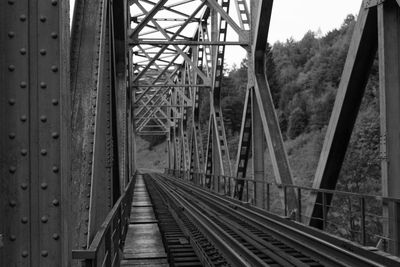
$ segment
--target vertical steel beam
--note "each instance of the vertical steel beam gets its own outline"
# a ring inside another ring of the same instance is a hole
[[[252,103],[252,96],[255,88],[248,88],[246,94],[245,99],[242,119],[241,128],[239,139],[237,156],[236,165],[236,177],[240,179],[246,178],[247,173],[247,169],[251,147],[252,137],[252,116],[253,112]],[[235,184],[234,192],[233,197],[237,198],[242,201],[242,199],[245,181],[243,180],[237,180]]]
[[[88,244],[92,241],[96,233],[107,215],[108,211],[112,208],[113,163],[112,152],[113,145],[111,96],[113,84],[112,81],[112,61],[110,28],[109,9],[109,2],[106,0],[100,11],[100,31],[99,56],[98,77],[96,83],[96,90],[95,117],[94,126],[93,149],[91,176],[90,182],[91,186],[89,211]]]
[[[264,164],[265,139],[263,132],[263,127],[259,105],[257,101],[254,89],[255,80],[253,58],[251,47],[248,51],[248,57],[250,61],[248,65],[248,87],[250,91],[250,95],[252,112],[251,124],[252,128],[252,133],[251,141],[252,139],[253,167],[253,179],[259,182],[254,184],[254,191],[255,205],[259,207],[263,207],[264,193],[264,184],[260,181],[265,181]],[[251,25],[254,27],[251,27],[252,37],[255,33],[257,17],[257,12],[255,12],[261,5],[256,1],[252,1],[251,6],[252,10]],[[244,9],[239,12],[242,18],[246,13],[247,16],[245,1],[241,1]],[[241,19],[243,26],[243,28],[246,21],[248,22],[250,18],[249,17],[245,20]],[[239,8],[239,4],[237,4],[237,8]]]
[[[381,134],[382,170],[382,189],[384,196],[395,198],[400,198],[400,141],[399,137],[400,129],[400,92],[400,7],[394,0],[390,0],[378,6],[379,53],[380,85]],[[384,216],[389,219],[388,224],[384,225],[385,236],[390,237],[389,246],[390,252],[395,255],[400,255],[400,203],[384,203]]]
[[[253,90],[251,90],[252,112],[252,139],[253,170],[254,174],[253,178],[256,182],[253,187],[254,191],[254,195],[255,205],[258,207],[263,207],[264,193],[264,184],[260,182],[265,180],[264,171],[264,157],[265,145],[263,128],[261,118],[260,110],[257,102],[256,97],[253,93]]]
[[[115,125],[114,130],[119,129],[114,135],[116,138],[116,151],[119,159],[118,166],[119,176],[121,180],[119,190],[121,193],[128,181],[124,180],[128,177],[129,170],[128,153],[128,101],[127,78],[127,39],[126,37],[128,25],[127,20],[127,0],[122,0],[118,1],[113,1],[110,10],[110,19],[112,23],[112,32],[111,39],[113,43],[114,59],[112,63],[115,67],[114,76],[114,87],[115,103],[114,107],[116,108]],[[113,19],[115,18],[122,18],[120,19]]]
[[[0,83],[2,87],[0,91],[0,112],[1,132],[0,160],[2,164],[0,176],[0,232],[4,237],[4,246],[0,250],[0,266],[69,266],[68,228],[69,224],[68,210],[69,204],[68,192],[69,176],[69,154],[68,147],[70,123],[68,70],[69,9],[67,1],[18,1],[10,0],[0,2]]]
[[[313,185],[314,188],[318,188],[334,190],[337,182],[351,135],[356,119],[368,79],[369,73],[377,51],[377,11],[376,7],[366,9],[362,5],[354,31],[348,54],[339,86],[337,95],[318,165]],[[311,205],[307,208],[306,217],[310,225],[319,228],[323,228],[323,224],[322,193],[310,195]],[[326,202],[329,207],[332,196],[328,194]]]
[[[293,184],[292,176],[281,133],[275,109],[266,75],[265,56],[266,56],[265,52],[267,47],[267,41],[271,15],[273,0],[269,0],[267,1],[261,1],[258,10],[258,18],[255,27],[255,31],[253,52],[255,77],[255,93],[263,126],[265,138],[267,142],[269,150],[276,181],[279,184]],[[293,189],[288,189],[288,209],[293,210],[296,208],[297,204],[295,193]]]

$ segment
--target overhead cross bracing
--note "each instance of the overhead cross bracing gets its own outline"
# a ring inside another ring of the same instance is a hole
[[[167,136],[169,152],[169,168],[185,172],[188,180],[192,179],[194,173],[204,173],[202,182],[206,187],[216,189],[219,185],[216,176],[234,176],[242,179],[229,186],[229,191],[234,198],[242,199],[244,192],[250,155],[252,155],[253,179],[257,181],[264,181],[264,150],[267,146],[276,183],[288,185],[287,191],[281,191],[281,198],[287,199],[287,208],[290,212],[299,213],[298,207],[301,200],[298,192],[292,188],[293,176],[284,145],[273,103],[264,65],[265,53],[273,1],[249,1],[181,1],[166,8],[176,20],[160,16],[158,22],[155,16],[164,9],[161,5],[157,7],[155,1],[151,4],[145,1],[151,5],[141,21],[156,22],[149,26],[149,32],[154,35],[158,29],[159,36],[136,38],[132,43],[133,47],[138,46],[136,54],[140,54],[140,44],[159,48],[153,53],[160,57],[159,66],[168,63],[156,52],[164,49],[169,52],[175,49],[177,63],[175,70],[171,65],[171,72],[176,71],[173,83],[163,82],[168,85],[169,90],[163,91],[158,87],[153,88],[136,85],[138,98],[153,99],[148,102],[151,115],[157,114],[156,119],[146,120],[157,125],[161,125],[160,119],[163,115],[169,126],[164,128]],[[386,77],[381,82],[382,97],[388,95],[384,88],[396,86],[398,82],[386,72],[396,73],[397,62],[393,62],[388,66],[387,50],[395,49],[387,43],[395,43],[388,35],[387,30],[394,35],[397,23],[392,15],[399,10],[398,1],[362,1],[359,15],[338,92],[337,98],[314,181],[314,188],[331,190],[335,188],[367,80],[371,65],[378,50],[381,62],[381,77]],[[226,137],[223,116],[220,105],[221,80],[226,47],[235,43],[247,50],[249,63],[248,88],[246,96],[236,162],[230,158]],[[312,204],[308,206],[305,215],[307,223],[318,228],[325,228],[323,218],[327,216],[331,199],[330,195],[312,193],[310,197]],[[210,104],[209,125],[205,135],[198,123],[198,91],[208,89],[210,93]],[[384,155],[383,160],[382,186],[387,197],[398,196],[398,192],[388,185],[397,183],[395,178],[388,178],[388,172],[397,173],[396,168],[388,164]],[[395,156],[397,152],[387,152],[393,148],[386,143],[387,130],[394,131],[397,122],[391,121],[390,127],[387,121],[390,116],[382,114],[382,154]],[[263,187],[254,187],[254,203],[260,206],[265,193]],[[390,240],[389,232],[398,237],[397,226],[387,223],[385,232],[388,242],[399,242]],[[396,221],[396,205],[384,208],[389,221]],[[147,65],[140,70],[153,71],[160,66],[154,67],[156,60],[148,56]],[[182,4],[186,5],[193,4],[193,9],[186,8],[186,18],[174,8]],[[193,33],[189,35],[183,33],[182,26],[193,26]],[[227,41],[228,32],[235,33],[237,38],[234,42]],[[204,3],[200,18],[192,13]],[[387,112],[386,102],[381,100],[381,110]],[[136,19],[136,28],[141,30],[145,27]],[[138,70],[139,81],[147,75]],[[156,25],[162,21],[169,21],[162,27]],[[232,6],[238,14],[232,17]],[[148,97],[144,97],[144,92],[151,92]],[[162,104],[167,112],[160,111]],[[393,145],[398,145],[392,136]],[[139,128],[139,134],[143,124],[143,119]]]
[[[166,135],[170,144],[170,166],[181,167],[187,170],[204,170],[210,173],[217,168],[223,173],[232,174],[232,169],[223,122],[223,117],[220,103],[221,83],[224,65],[225,47],[229,45],[239,45],[246,49],[250,46],[250,15],[247,1],[140,1],[129,1],[130,7],[130,17],[129,44],[131,48],[133,80],[131,85],[135,93],[135,115],[136,131],[137,135],[158,134]],[[209,132],[214,134],[202,137],[199,122],[199,90],[206,90],[212,100],[210,119]],[[213,150],[210,146],[207,151],[203,151],[203,138],[207,138],[218,148]],[[218,157],[216,166],[211,167],[212,157]],[[234,2],[236,12],[231,11]]]

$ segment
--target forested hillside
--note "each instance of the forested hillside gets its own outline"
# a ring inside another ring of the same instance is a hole
[[[296,182],[305,185],[311,185],[334,103],[355,22],[355,16],[349,15],[338,29],[332,30],[324,36],[318,36],[310,31],[299,41],[290,39],[285,42],[276,43],[266,51],[268,55],[268,78],[292,169]],[[379,131],[378,64],[376,60],[372,71],[361,109],[342,171],[337,189],[342,190],[356,192],[379,193],[380,189]],[[232,159],[236,159],[238,137],[241,123],[243,105],[247,81],[247,60],[243,60],[241,65],[230,70],[224,80],[223,103],[224,118],[227,131]],[[206,92],[203,98],[201,119],[205,128],[207,125],[209,106]],[[266,170],[270,179],[274,179],[268,165]]]

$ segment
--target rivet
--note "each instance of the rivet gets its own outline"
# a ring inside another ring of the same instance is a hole
[[[28,252],[25,250],[21,253],[22,257],[24,257],[24,258],[28,256]]]
[[[24,15],[20,15],[20,21],[26,21],[26,15],[22,14]]]
[[[11,132],[10,134],[9,132],[9,137],[10,139],[14,139],[16,136],[17,135],[13,132]]]
[[[87,194],[87,198],[90,198],[90,194]]]
[[[41,185],[41,187],[43,190],[47,189],[48,185],[47,183],[43,182]]]
[[[8,101],[10,105],[14,105],[15,103],[15,99],[9,99],[9,101]]]
[[[21,149],[21,154],[22,156],[26,156],[28,152],[27,149]]]
[[[13,38],[15,35],[16,34],[12,31],[11,30],[8,34],[9,38]]]
[[[15,173],[16,171],[16,167],[14,166],[10,166],[9,169],[10,174],[11,173]]]
[[[27,87],[27,83],[25,82],[21,82],[20,84],[20,88],[26,88]]]
[[[41,252],[41,256],[46,257],[48,256],[48,251],[44,250],[42,251]]]
[[[53,39],[57,39],[58,38],[58,34],[56,32],[52,32],[51,35],[51,36]]]
[[[42,216],[41,218],[41,222],[44,223],[46,223],[48,221],[48,217],[46,216]]]
[[[82,247],[81,245],[82,249],[86,249],[86,245],[82,245]]]
[[[56,6],[58,2],[57,0],[52,0],[52,2],[51,2],[53,6]]]
[[[28,222],[28,218],[26,217],[22,217],[21,220],[22,223],[25,224]]]
[[[47,117],[43,115],[40,117],[40,119],[42,122],[46,122],[47,121]]]
[[[14,235],[10,235],[9,239],[12,241],[15,241],[16,240],[16,236]]]
[[[90,206],[89,208],[89,204],[88,206],[87,204],[85,208],[88,210],[89,210]]]
[[[27,116],[26,115],[22,115],[20,119],[23,123],[24,122],[27,120]]]
[[[25,48],[21,48],[20,50],[20,54],[23,55],[27,54],[26,53],[26,49]]]
[[[59,168],[57,166],[53,166],[52,170],[54,173],[58,173],[59,172]]]
[[[57,99],[52,99],[52,104],[55,106],[57,106],[59,102],[58,101]]]
[[[27,183],[22,183],[21,186],[22,189],[25,190],[29,187],[28,186]]]
[[[43,154],[43,156],[47,155],[47,150],[46,149],[42,149],[40,152],[42,156]]]
[[[11,72],[15,70],[15,66],[13,65],[9,65],[8,68],[10,72],[11,70]]]
[[[51,69],[53,72],[57,72],[58,71],[58,67],[54,65],[51,67]]]
[[[46,55],[46,53],[47,53],[45,49],[41,49],[40,52],[41,55]]]
[[[43,89],[47,88],[47,84],[45,82],[41,82],[40,85],[41,88]]]
[[[52,134],[52,138],[55,139],[57,139],[59,136],[58,132],[53,132]]]
[[[59,235],[56,233],[55,232],[52,236],[52,237],[54,240],[58,240],[59,239]]]
[[[59,200],[55,199],[52,201],[53,206],[54,205],[55,206],[59,206]]]
[[[45,16],[41,16],[40,19],[41,22],[45,22],[46,21],[46,17]]]
[[[11,207],[15,207],[16,205],[16,201],[14,200],[10,200],[9,203],[10,208]]]

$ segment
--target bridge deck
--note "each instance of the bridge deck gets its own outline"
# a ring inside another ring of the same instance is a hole
[[[153,207],[143,180],[143,176],[138,174],[133,197],[132,207],[129,227],[123,252],[123,259],[121,262],[121,266],[169,266],[167,262],[167,255],[165,251],[157,221],[154,214]]]

